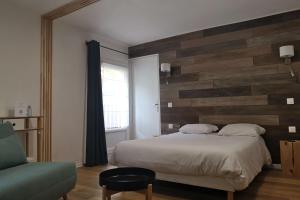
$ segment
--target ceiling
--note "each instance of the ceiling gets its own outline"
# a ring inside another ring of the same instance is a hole
[[[129,45],[134,45],[185,33],[208,28],[247,20],[288,11],[300,9],[300,0],[203,0],[101,0],[101,1],[67,16],[62,19],[65,22],[82,28],[86,30],[104,35],[123,42]],[[40,13],[44,13],[53,9],[71,0],[12,0],[14,1],[35,10]]]
[[[8,0],[6,1],[11,1],[20,5],[28,8],[39,13],[40,14],[44,14],[67,3],[71,2],[73,0]]]

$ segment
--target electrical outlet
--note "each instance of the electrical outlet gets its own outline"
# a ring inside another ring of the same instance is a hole
[[[296,126],[290,126],[288,127],[289,133],[296,133]]]
[[[173,127],[173,124],[168,124],[168,128],[171,129],[173,129],[174,125]]]
[[[294,98],[287,98],[287,103],[288,105],[292,105],[295,104]]]
[[[168,102],[168,108],[172,108],[173,106],[172,102]]]

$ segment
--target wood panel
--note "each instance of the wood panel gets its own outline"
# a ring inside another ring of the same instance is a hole
[[[300,153],[300,141],[298,141],[293,144],[293,149],[294,165],[294,175],[299,178],[300,176],[300,155],[299,157]]]
[[[251,38],[252,34],[252,33],[248,31],[243,30],[241,31],[229,32],[222,34],[218,34],[210,37],[206,37],[198,38],[193,40],[189,40],[181,42],[181,47],[182,49],[186,49],[200,46],[204,45],[208,45],[214,43],[221,43],[225,41],[226,41]]]
[[[195,62],[201,62],[210,61],[214,62],[214,61],[235,59],[251,57],[258,55],[267,54],[272,53],[272,49],[271,45],[259,45],[261,46],[245,47],[247,48],[229,50],[220,52],[213,54],[197,55],[192,57],[182,58],[180,59],[191,59],[193,58]]]
[[[241,122],[262,124],[267,130],[267,134],[264,138],[271,152],[274,163],[280,163],[280,155],[279,140],[300,138],[299,134],[288,134],[288,126],[293,125],[300,129],[300,84],[290,77],[289,69],[279,57],[279,46],[290,44],[295,46],[295,55],[292,66],[296,74],[300,79],[300,10],[224,26],[199,31],[139,45],[128,48],[131,57],[156,53],[160,54],[160,62],[167,62],[171,64],[173,72],[171,77],[167,77],[161,72],[160,79],[162,133],[176,132],[181,124],[200,122],[215,123],[222,126],[229,123],[237,123]],[[296,105],[286,105],[286,98],[295,98]],[[168,129],[169,122],[177,126],[173,129]],[[168,102],[174,103],[172,108],[167,107]]]
[[[287,104],[287,98],[294,98],[294,100],[296,104],[300,103],[300,94],[269,94],[268,97],[268,101],[270,105],[282,105]],[[292,106],[290,107],[294,107],[296,106]]]
[[[266,74],[263,73],[255,75],[249,74],[246,76],[237,77],[224,79],[220,79],[214,80],[214,87],[218,88],[221,87],[228,87],[245,86],[271,84],[280,84],[291,83],[295,82],[291,78],[289,73],[282,73]],[[264,72],[268,73],[268,71]]]
[[[177,99],[172,101],[174,107],[178,108],[179,107],[215,107],[219,106],[222,107],[227,106],[231,106],[260,105],[267,105],[268,103],[268,97],[265,95],[261,95],[259,96],[243,96],[231,97],[233,96],[227,97],[217,97],[203,98],[183,99]],[[161,106],[166,107],[168,102],[166,101],[161,101]]]
[[[199,120],[197,115],[193,113],[182,113],[179,115],[170,114],[162,113],[161,116],[161,120],[165,123],[177,123],[183,125],[189,123],[197,123]]]
[[[183,74],[181,75],[177,75],[169,77],[164,77],[164,76],[160,78],[160,83],[162,84],[166,84],[166,82],[171,83],[171,84],[174,83],[189,82],[194,81],[198,81],[199,79],[199,75],[197,74]]]
[[[236,40],[218,43],[216,44],[202,45],[204,46],[195,47],[187,49],[183,49],[177,50],[177,56],[180,57],[186,57],[204,54],[215,53],[221,52],[227,50],[238,49],[247,47],[246,46],[246,41],[241,39],[242,40]]]
[[[279,125],[279,117],[276,115],[200,115],[199,118],[199,122],[202,123],[208,123],[224,125],[228,124],[237,123],[252,123],[262,125],[272,125],[274,126]]]
[[[273,94],[287,94],[285,93],[292,94],[300,94],[300,84],[298,83],[292,83],[290,84],[267,84],[255,85],[251,86],[253,96],[254,95]]]
[[[161,83],[161,90],[168,90],[173,89],[180,90],[189,89],[187,90],[198,89],[206,89],[213,88],[213,81],[211,80],[207,80],[205,81],[199,81],[183,82],[175,83],[177,82],[169,83],[168,85],[163,83],[162,85]]]
[[[217,97],[236,96],[242,96],[251,95],[251,88],[246,86],[242,86],[240,87],[221,88],[212,89],[208,89],[190,90],[180,90],[179,93],[179,97],[182,98],[192,98],[211,97]]]
[[[280,141],[280,148],[281,162],[283,173],[288,176],[293,176],[294,172],[294,146],[293,142],[284,141]]]
[[[225,70],[229,68],[237,68],[248,67],[253,66],[253,58],[238,58],[240,59],[235,59],[219,61],[214,60],[213,62],[212,60],[209,62],[198,62],[195,64],[190,65],[186,65],[182,66],[182,68],[181,72],[184,73],[191,73],[204,72],[211,71],[212,67],[213,68],[216,70]]]
[[[266,17],[238,23],[227,25],[222,26],[209,29],[203,31],[203,36],[210,36],[228,32],[232,32],[246,29],[253,28],[261,27],[269,25],[288,21],[296,19],[299,19],[300,15],[300,11],[299,10],[295,11],[294,11]]]

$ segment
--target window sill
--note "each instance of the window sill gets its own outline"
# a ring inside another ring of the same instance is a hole
[[[127,131],[128,130],[127,126],[126,128],[118,128],[114,129],[106,130],[105,131],[106,134],[118,132]]]

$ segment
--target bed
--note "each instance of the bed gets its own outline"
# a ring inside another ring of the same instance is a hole
[[[119,166],[144,167],[156,171],[157,175],[157,179],[167,181],[223,190],[228,192],[228,199],[233,199],[233,192],[245,189],[252,181],[259,172],[261,172],[263,166],[271,164],[271,157],[269,152],[262,137],[228,136],[219,136],[216,134],[184,134],[179,132],[149,139],[124,141],[116,145],[112,157],[112,164]]]

